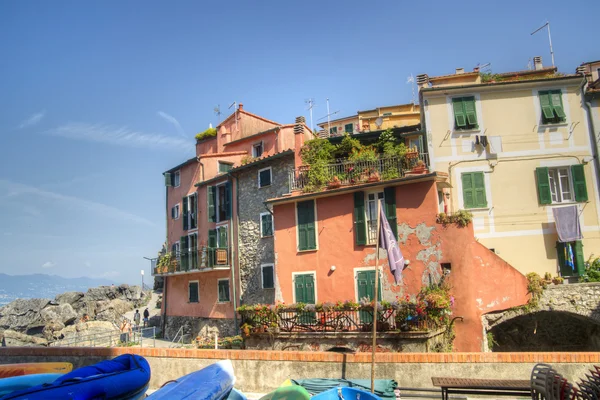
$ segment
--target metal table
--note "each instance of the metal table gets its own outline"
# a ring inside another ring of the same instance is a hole
[[[531,389],[529,380],[515,380],[493,379],[449,378],[451,377],[432,377],[432,382],[434,386],[442,388],[442,400],[448,400],[450,394],[486,395],[503,396],[518,396],[531,397]]]

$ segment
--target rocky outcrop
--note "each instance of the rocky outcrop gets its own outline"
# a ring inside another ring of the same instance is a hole
[[[118,330],[118,325],[126,312],[141,307],[147,303],[151,296],[151,292],[143,292],[139,286],[119,285],[121,286],[104,286],[89,289],[87,293],[77,292],[69,292],[58,295],[54,300],[42,299],[19,299],[12,302],[0,309],[0,334],[4,339],[3,343],[7,346],[30,345],[48,345],[48,341],[53,341],[80,335],[88,335]]]

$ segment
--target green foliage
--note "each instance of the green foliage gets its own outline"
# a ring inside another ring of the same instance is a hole
[[[214,137],[217,135],[217,129],[215,128],[209,128],[204,131],[199,133],[195,136],[196,140],[199,141],[207,138]]]
[[[498,345],[498,344],[495,340],[493,333],[490,331],[488,331],[486,335],[487,340],[488,348],[490,351],[493,351],[493,347]]]
[[[356,151],[360,150],[363,146],[358,139],[352,137],[346,133],[343,138],[340,144],[337,148],[337,154],[341,156],[346,156],[356,150]]]
[[[369,161],[374,162],[378,160],[379,158],[377,153],[377,149],[373,146],[363,146],[359,149],[355,149],[350,153],[349,158],[350,161],[358,162],[363,161]]]
[[[471,222],[473,217],[471,212],[464,210],[459,210],[455,213],[450,215],[443,213],[439,213],[437,216],[437,222],[445,226],[453,223],[460,227],[464,227],[468,226]]]
[[[316,138],[306,142],[302,148],[300,154],[304,165],[312,165],[316,163],[323,163],[328,164],[334,162],[334,155],[336,148],[329,140],[322,138]]]
[[[160,257],[157,264],[157,271],[160,273],[172,272],[174,269],[176,262],[176,258],[173,258],[172,253],[167,252],[167,253]]]
[[[523,309],[527,312],[531,311],[538,308],[539,303],[539,299],[546,288],[548,284],[540,275],[534,272],[531,272],[526,275],[528,282],[527,289],[531,296],[527,304]]]
[[[600,257],[592,258],[595,256],[592,254],[589,258],[585,264],[585,272],[580,278],[580,282],[600,282]]]
[[[246,155],[242,157],[240,162],[241,162],[242,165],[245,165],[250,163],[256,160],[258,158],[253,157],[249,155]]]

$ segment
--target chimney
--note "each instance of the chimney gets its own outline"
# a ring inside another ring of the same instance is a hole
[[[429,78],[427,74],[419,74],[421,75],[417,75],[417,84],[419,87],[420,88],[424,88],[429,86]]]
[[[543,69],[542,61],[542,57],[540,56],[536,56],[533,58],[534,66],[534,70],[539,70]]]
[[[304,143],[304,125],[306,120],[304,116],[300,116],[295,119],[294,131],[293,129],[294,135],[294,141],[295,163],[296,168],[302,165],[302,160],[300,155],[300,151]]]
[[[238,110],[241,111],[243,110],[243,103],[240,102],[238,106]]]
[[[576,68],[576,74],[581,75],[585,75],[586,73],[586,67],[582,65],[581,65]]]
[[[473,72],[479,72],[480,71],[480,67],[478,66],[473,68]]]
[[[457,75],[464,74],[464,68],[456,68],[455,73]]]

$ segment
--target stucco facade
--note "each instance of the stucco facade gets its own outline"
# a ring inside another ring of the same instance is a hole
[[[479,73],[461,73],[438,78],[421,77],[420,94],[432,170],[448,173],[450,186],[450,212],[468,208],[473,214],[474,233],[480,243],[497,254],[524,274],[531,272],[559,274],[556,231],[552,208],[575,204],[578,208],[581,228],[583,232],[583,258],[587,259],[600,243],[600,210],[598,206],[598,172],[595,168],[588,119],[583,104],[582,77],[578,75],[557,76],[552,68],[522,72],[527,79],[512,78],[503,73],[483,83]],[[553,198],[550,205],[540,200],[538,172],[541,168],[562,173],[563,197]],[[477,125],[469,129],[459,129],[455,122],[454,101],[461,99],[473,99]],[[556,101],[561,101],[565,116],[557,123],[545,123],[539,97],[546,93],[557,93]],[[484,191],[481,204],[470,205],[465,199],[464,177],[474,173],[482,177]],[[585,185],[587,198],[577,198],[574,193],[573,165],[583,171],[580,185]],[[488,142],[485,146],[481,141],[484,136]]]

